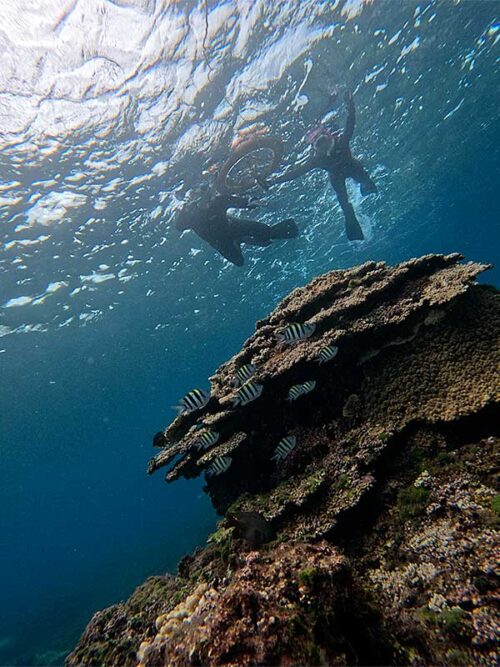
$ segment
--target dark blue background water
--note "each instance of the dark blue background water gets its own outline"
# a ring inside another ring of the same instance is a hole
[[[430,252],[461,252],[470,260],[496,263],[496,267],[482,276],[481,281],[500,285],[500,238],[498,77],[492,71],[492,51],[460,112],[437,130],[432,120],[444,103],[439,96],[439,77],[429,86],[425,120],[412,114],[396,126],[384,121],[394,99],[380,102],[360,88],[357,140],[370,170],[382,163],[378,178],[380,197],[367,203],[363,220],[372,224],[369,241],[352,246],[344,240],[338,211],[333,212],[328,186],[321,174],[270,197],[268,210],[279,216],[292,211],[301,226],[302,238],[268,249],[248,252],[252,260],[244,269],[226,269],[210,250],[192,236],[155,243],[164,234],[163,220],[146,229],[152,238],[145,250],[141,246],[142,227],[133,239],[134,257],[153,258],[147,273],[124,285],[116,307],[91,326],[73,326],[0,338],[1,549],[0,554],[0,664],[60,664],[94,611],[125,598],[149,575],[175,570],[178,559],[202,543],[215,526],[216,516],[201,490],[202,479],[165,484],[161,472],[149,478],[145,473],[153,435],[173,418],[171,407],[191,387],[208,387],[207,379],[254,330],[255,321],[270,311],[282,296],[322,272],[370,260],[398,261]],[[442,20],[443,42],[430,47],[427,58],[414,65],[414,76],[432,69],[434,55],[445,63],[447,51],[465,51],[490,24],[495,5],[486,3],[481,10],[457,17],[456,38],[444,30],[450,23]],[[54,248],[33,257],[34,275],[45,286],[55,248],[63,255],[71,240],[62,234]],[[374,31],[392,18],[375,12],[371,19]],[[112,208],[107,211],[113,230],[103,226],[100,241],[115,231]],[[4,277],[3,289],[18,277],[13,270]],[[70,266],[67,272],[84,273],[84,268]],[[409,94],[407,83],[395,95]],[[180,255],[186,259],[173,272]],[[191,247],[202,251],[191,257]]]

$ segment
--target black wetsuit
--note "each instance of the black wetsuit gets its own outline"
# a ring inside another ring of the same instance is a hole
[[[295,179],[307,173],[313,169],[322,169],[328,172],[331,184],[336,193],[345,218],[346,233],[350,240],[362,240],[364,236],[354,211],[353,207],[349,201],[345,181],[349,177],[360,183],[361,194],[364,195],[377,192],[377,187],[360,162],[352,156],[349,145],[355,127],[355,109],[351,96],[348,101],[348,114],[344,131],[335,134],[335,144],[329,155],[315,153],[304,163],[290,169],[283,175],[268,181],[268,185],[272,185]]]
[[[175,224],[178,230],[191,229],[229,261],[238,266],[242,266],[245,261],[239,244],[244,243],[259,246],[267,246],[271,244],[272,240],[290,238],[297,236],[298,230],[294,221],[289,219],[272,226],[249,219],[232,219],[226,215],[229,208],[242,208],[251,209],[256,208],[257,204],[251,202],[245,197],[216,195],[205,208],[196,204],[180,212]]]

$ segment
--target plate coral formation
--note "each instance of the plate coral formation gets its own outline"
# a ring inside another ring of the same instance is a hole
[[[177,576],[150,577],[128,600],[94,615],[67,665],[332,664],[496,664],[498,645],[498,532],[500,505],[498,478],[500,311],[497,290],[477,283],[476,276],[489,267],[452,255],[427,255],[391,267],[379,261],[328,273],[289,294],[268,317],[260,321],[240,352],[219,368],[211,380],[210,398],[201,409],[183,412],[153,440],[159,450],[149,463],[150,474],[166,467],[167,482],[206,474],[206,488],[218,513],[225,516],[205,546],[180,561]]]

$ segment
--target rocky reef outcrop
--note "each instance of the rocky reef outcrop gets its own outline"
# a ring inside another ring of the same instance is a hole
[[[347,271],[333,271],[292,292],[262,321],[237,355],[221,366],[211,380],[211,397],[204,409],[179,416],[153,441],[162,447],[149,464],[150,473],[169,466],[166,481],[203,474],[216,461],[225,461],[223,472],[207,475],[207,490],[218,513],[248,521],[254,516],[271,528],[263,543],[249,541],[233,521],[223,520],[204,548],[181,560],[177,576],[152,577],[127,601],[95,615],[68,661],[67,665],[343,664],[498,664],[499,498],[498,491],[500,409],[500,310],[497,290],[474,282],[478,274],[489,267],[451,255],[428,255],[391,267],[373,261]],[[247,364],[255,366],[253,381],[264,388],[258,398],[235,406],[237,371]],[[281,343],[277,334],[292,323],[311,324],[315,333],[292,344]],[[314,380],[314,388],[293,401],[288,400],[290,387]],[[294,447],[278,460],[272,458],[282,438],[292,436]],[[217,433],[217,442],[205,449],[199,446],[201,432]],[[317,361],[326,347],[337,352],[323,363]]]

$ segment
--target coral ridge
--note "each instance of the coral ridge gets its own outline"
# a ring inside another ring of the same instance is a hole
[[[231,457],[228,470],[208,478],[206,488],[218,512],[248,520],[255,516],[270,527],[267,544],[251,544],[225,519],[205,547],[180,561],[178,575],[151,578],[127,601],[95,615],[66,664],[151,665],[455,664],[498,665],[498,547],[498,516],[500,311],[497,291],[474,281],[489,266],[467,261],[456,254],[429,255],[390,267],[381,262],[370,262],[346,271],[334,270],[291,292],[256,328],[239,353],[219,368],[211,379],[211,399],[203,411],[178,416],[154,442],[162,447],[149,464],[149,473],[168,466],[167,481],[201,475],[218,457]],[[243,406],[233,407],[236,370],[249,363],[256,366],[255,379],[264,388],[261,396]],[[276,332],[293,322],[315,324],[314,334],[291,345],[277,341]],[[220,434],[216,444],[204,451],[196,446],[200,425]],[[292,403],[286,400],[290,386],[316,380],[315,388]],[[282,437],[294,435],[296,445],[278,461],[271,460]],[[315,362],[324,346],[336,346],[339,352],[321,366]]]

